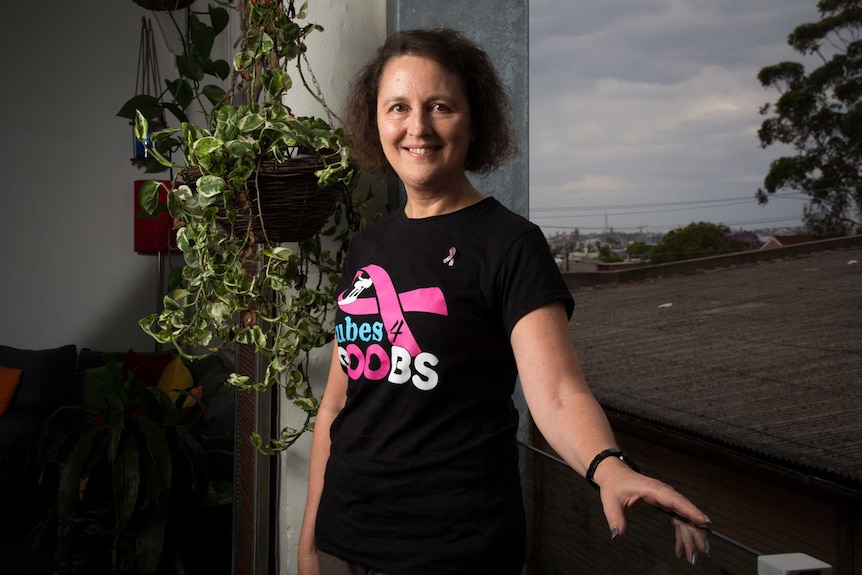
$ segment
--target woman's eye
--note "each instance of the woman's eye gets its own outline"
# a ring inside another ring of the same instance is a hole
[[[390,110],[393,112],[400,113],[406,111],[406,107],[402,104],[396,104],[392,106]]]
[[[450,108],[446,105],[441,103],[437,103],[432,106],[432,110],[436,112],[446,112],[450,111]]]

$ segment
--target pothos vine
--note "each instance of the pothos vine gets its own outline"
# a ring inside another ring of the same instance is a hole
[[[243,92],[246,103],[236,106],[227,101],[217,106],[207,127],[185,122],[179,127],[149,134],[147,120],[139,112],[136,117],[136,137],[148,146],[157,162],[180,170],[178,179],[167,189],[167,207],[177,227],[177,245],[184,259],[181,285],[164,297],[164,309],[139,321],[141,328],[158,342],[173,345],[184,357],[195,359],[235,344],[250,346],[261,355],[266,366],[260,382],[234,372],[226,383],[237,390],[262,392],[277,386],[291,403],[304,413],[303,424],[283,429],[278,437],[265,441],[257,434],[252,439],[263,453],[274,453],[290,447],[304,432],[312,428],[318,405],[309,382],[309,353],[333,340],[331,317],[342,260],[352,234],[362,227],[370,192],[360,198],[356,193],[358,174],[349,161],[349,151],[341,130],[320,119],[295,116],[282,100],[292,85],[286,64],[295,63],[304,87],[308,89],[302,70],[306,35],[323,29],[315,24],[300,24],[306,17],[307,3],[296,9],[293,2],[245,2],[245,26],[240,50],[234,60],[234,86],[227,93],[230,100]],[[257,235],[252,228],[256,208],[254,180],[264,161],[288,162],[310,156],[318,158],[322,165],[315,173],[321,188],[337,188],[338,197],[333,215],[323,231],[290,247],[269,241],[265,228]],[[160,183],[153,181],[142,187],[141,200],[146,211],[157,214]],[[186,165],[176,165],[159,152],[159,141],[178,140]],[[313,96],[323,103],[321,93]]]

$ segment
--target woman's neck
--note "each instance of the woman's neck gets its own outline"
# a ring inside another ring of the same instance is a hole
[[[404,209],[406,217],[412,219],[419,219],[451,213],[478,203],[486,197],[477,190],[465,178],[463,186],[458,189],[442,193],[425,193],[407,190],[407,202]]]

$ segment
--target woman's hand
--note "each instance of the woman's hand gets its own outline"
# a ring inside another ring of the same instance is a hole
[[[675,553],[680,559],[684,555],[692,565],[697,565],[698,549],[709,556],[709,549],[710,549],[708,540],[709,528],[695,526],[687,521],[683,521],[673,516],[671,521],[674,526],[675,532]]]
[[[604,511],[613,539],[623,536],[626,530],[625,512],[641,501],[658,508],[670,515],[675,534],[675,552],[678,557],[684,557],[694,566],[697,561],[698,553],[709,554],[708,534],[711,522],[708,517],[687,499],[667,484],[634,471],[618,460],[609,458],[599,466],[596,476],[600,487],[601,499]]]

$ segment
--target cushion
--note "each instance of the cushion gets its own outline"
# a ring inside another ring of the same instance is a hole
[[[10,468],[4,469],[4,458],[8,455],[13,456],[13,461],[17,461],[20,455],[22,462],[28,451],[39,436],[45,417],[34,416],[32,412],[10,410],[0,417],[0,477],[11,471],[19,476],[23,465],[12,464]],[[3,503],[0,501],[0,515],[3,510]],[[2,573],[6,574],[5,567]]]
[[[87,370],[92,368],[104,366],[106,362],[104,357],[111,354],[118,364],[122,364],[126,352],[106,352],[93,350],[89,348],[82,348],[79,352],[77,363],[77,371],[83,374]]]
[[[183,412],[187,411],[193,407],[202,399],[203,395],[203,387],[199,385],[192,388],[188,390],[188,395],[185,399],[183,403],[182,408]]]
[[[174,402],[179,394],[178,390],[187,390],[192,387],[193,383],[192,375],[190,371],[185,365],[181,357],[178,356],[170,362],[164,370],[158,383],[158,387],[168,395]]]
[[[173,360],[175,356],[171,353],[163,353],[145,354],[136,352],[130,349],[123,358],[123,369],[127,372],[132,372],[147,386],[153,387],[158,385],[162,375],[166,368]]]
[[[10,368],[0,365],[0,417],[6,412],[11,404],[20,380],[22,370],[14,368]]]
[[[192,374],[194,381],[199,382],[206,375],[216,370],[227,371],[224,361],[220,354],[214,354],[208,356],[187,361],[186,364]]]
[[[206,416],[211,430],[215,432],[233,432],[235,428],[235,411],[236,399],[239,394],[236,390],[228,387],[225,383],[229,375],[226,371],[216,369],[202,378],[198,383],[202,390],[202,396],[206,398]]]
[[[65,403],[72,391],[77,354],[75,345],[68,345],[57,348],[40,350],[26,350],[0,345],[0,365],[22,370],[17,391],[9,409],[25,411],[51,411]]]

